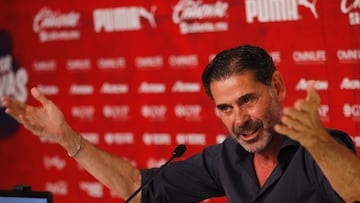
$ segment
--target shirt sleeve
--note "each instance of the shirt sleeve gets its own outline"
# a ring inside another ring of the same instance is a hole
[[[217,180],[217,168],[221,145],[217,145],[207,148],[201,153],[191,157],[183,161],[174,162],[164,168],[142,191],[142,203],[154,203],[152,202],[161,203],[165,202],[178,203],[184,203],[197,202],[212,197],[224,196],[224,192],[219,184],[220,180]],[[159,169],[159,168],[141,170],[142,182],[143,183],[157,173]]]

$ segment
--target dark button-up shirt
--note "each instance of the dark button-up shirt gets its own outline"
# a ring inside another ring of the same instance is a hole
[[[297,142],[285,137],[278,156],[278,164],[262,187],[259,187],[252,160],[254,154],[246,151],[234,140],[229,136],[223,143],[211,146],[204,149],[202,153],[193,156],[183,161],[174,162],[166,167],[160,174],[155,177],[153,181],[142,190],[142,202],[160,203],[164,202],[179,203],[198,202],[207,198],[223,196],[225,195],[230,203],[235,203],[267,202],[265,203],[284,202],[299,203],[344,202],[337,194],[330,185],[328,181],[308,151]],[[345,134],[339,131],[329,130],[330,134],[341,143],[347,146],[355,153],[355,148],[350,138]],[[142,178],[143,183],[159,169],[150,169],[148,170],[141,170]]]

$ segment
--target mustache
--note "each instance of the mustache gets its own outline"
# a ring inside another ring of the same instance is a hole
[[[249,119],[251,120],[246,121],[243,125],[234,129],[234,133],[237,135],[239,135],[249,133],[255,132],[257,130],[261,128],[263,128],[264,125],[262,121],[260,120],[255,120]]]

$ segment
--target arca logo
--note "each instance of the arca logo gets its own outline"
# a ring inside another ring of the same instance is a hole
[[[328,88],[328,81],[324,80],[320,81],[321,80],[317,80],[316,82],[315,80],[315,89],[318,90],[327,90]],[[296,87],[296,90],[307,90],[308,82],[306,79],[302,78],[298,83]]]
[[[246,19],[248,23],[253,23],[255,18],[257,18],[258,22],[262,23],[273,22],[296,21],[301,20],[301,16],[300,16],[298,7],[301,6],[308,8],[312,14],[315,19],[317,19],[318,15],[316,10],[316,6],[317,0],[310,1],[306,0],[245,0]]]
[[[180,80],[177,80],[172,87],[172,92],[177,92],[186,93],[184,92],[191,93],[195,93],[200,91],[201,87],[202,86],[198,83],[192,82],[184,82]]]
[[[129,88],[127,84],[115,83],[104,82],[101,87],[100,90],[101,93],[104,94],[123,94],[128,93],[128,90]]]
[[[166,90],[166,85],[163,83],[151,83],[144,81],[139,85],[138,92],[141,93],[151,93],[155,94],[164,93]]]
[[[44,85],[40,84],[36,87],[40,90],[39,91],[46,95],[57,95],[59,92],[59,87],[55,85]]]
[[[342,81],[340,87],[340,89],[345,90],[353,90],[360,89],[360,80],[351,80],[347,77],[345,77]]]
[[[71,84],[69,91],[70,94],[75,95],[89,95],[93,94],[94,90],[94,87],[92,85],[80,84]]]

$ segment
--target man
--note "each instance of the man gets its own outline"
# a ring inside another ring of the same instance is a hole
[[[206,92],[216,105],[221,119],[230,135],[223,143],[205,148],[203,152],[184,161],[179,161],[170,165],[135,197],[134,202],[185,202],[197,202],[208,198],[227,195],[228,202],[328,202],[353,202],[360,199],[360,162],[354,153],[354,147],[348,136],[340,131],[325,129],[319,120],[318,109],[320,99],[313,82],[309,85],[306,98],[297,100],[292,108],[282,106],[285,96],[285,86],[282,76],[275,68],[270,56],[262,48],[248,45],[223,51],[217,55],[204,71],[202,78]],[[39,108],[23,104],[7,97],[2,98],[6,111],[36,135],[53,139],[58,143],[84,168],[105,185],[124,198],[128,197],[158,169],[138,170],[126,161],[97,148],[84,139],[67,124],[62,113],[53,102],[46,98],[34,87],[30,94],[43,105]]]

